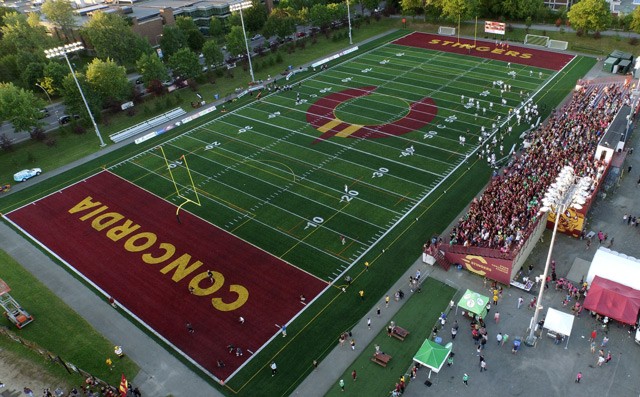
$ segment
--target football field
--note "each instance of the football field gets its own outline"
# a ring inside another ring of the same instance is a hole
[[[379,257],[383,241],[406,220],[417,220],[435,201],[434,192],[446,190],[463,171],[477,165],[479,150],[499,136],[510,142],[531,125],[517,122],[515,116],[528,100],[553,91],[559,74],[568,74],[578,61],[572,56],[519,47],[499,48],[485,43],[469,50],[471,40],[449,41],[440,36],[413,33],[345,60],[338,60],[325,70],[304,71],[291,81],[280,75],[245,105],[192,128],[131,157],[108,166],[98,174],[6,214],[7,218],[105,295],[115,297],[126,311],[214,379],[228,381],[236,375],[286,327],[302,316],[328,290],[345,286],[347,272]],[[60,232],[51,234],[51,226],[41,222],[46,217]],[[253,375],[242,375],[243,389]],[[238,321],[241,316],[249,321],[247,326]],[[295,328],[306,329],[310,322]],[[500,156],[508,156],[510,146]]]
[[[202,203],[200,208],[188,205],[184,207],[229,232],[327,281],[334,281],[353,263],[363,259],[377,242],[473,154],[479,145],[480,125],[489,131],[499,115],[504,122],[510,109],[518,108],[525,98],[543,86],[557,71],[483,58],[471,57],[395,44],[388,44],[293,85],[289,90],[274,91],[249,105],[184,134],[164,144],[166,156],[176,168],[184,167],[179,158],[185,156]],[[111,168],[113,172],[177,204],[184,200],[176,195],[161,152],[153,149]],[[491,84],[499,79],[512,86],[504,95],[507,104],[502,104],[500,90]],[[189,179],[176,177],[185,197],[193,193]],[[289,83],[283,77],[276,84],[281,87]],[[466,137],[466,144],[460,145],[459,136]],[[476,105],[469,106],[469,98],[475,99]],[[515,79],[508,73],[516,71]]]

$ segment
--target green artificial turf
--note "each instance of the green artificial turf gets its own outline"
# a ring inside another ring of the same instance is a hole
[[[447,233],[444,229],[487,182],[491,170],[474,156],[461,161],[457,131],[432,130],[429,126],[401,137],[375,141],[334,138],[316,145],[309,145],[320,133],[305,124],[304,114],[293,107],[296,91],[263,98],[259,103],[246,97],[234,104],[237,109],[214,122],[199,120],[171,132],[164,147],[168,159],[173,162],[185,153],[204,204],[202,208],[188,205],[184,208],[324,279],[332,279],[342,263],[350,263],[369,246],[372,236],[395,223],[395,227],[360,259],[348,273],[355,281],[345,294],[333,287],[309,307],[288,328],[290,338],[276,338],[226,384],[227,393],[251,396],[289,395],[308,372],[312,359],[320,360],[333,348],[340,333],[350,327],[366,314],[415,260],[424,241],[434,234]],[[490,85],[495,73],[506,71],[505,63],[404,47],[406,58],[398,60],[416,68],[392,74],[379,66],[379,60],[395,53],[394,45],[377,48],[381,40],[364,47],[364,51],[339,60],[326,72],[315,74],[298,89],[306,97],[326,87],[344,88],[370,84],[379,85],[380,95],[414,101],[428,94],[437,100],[441,110],[432,125],[445,124],[454,115],[457,129],[472,128],[477,119],[460,104],[460,94]],[[98,171],[101,167],[119,164],[113,171],[167,199],[179,202],[160,153],[154,150],[135,156],[157,145],[161,140],[153,140],[138,146],[131,145],[14,195],[5,197],[0,204],[5,212]],[[542,111],[548,113],[570,90],[594,63],[593,59],[579,57],[549,83],[537,97],[547,106]],[[392,103],[373,101],[350,104],[351,108],[341,109],[344,117],[363,116],[358,109],[367,108],[392,116],[401,112],[396,99]],[[278,359],[279,370],[289,375],[273,382],[267,364]],[[250,210],[264,198],[287,187],[284,192],[259,211]],[[539,78],[518,80],[524,90],[533,91],[540,87]],[[182,194],[189,195],[189,181],[184,173],[177,173]],[[403,158],[401,153],[413,143],[421,155]],[[338,230],[347,230],[351,242],[342,247]],[[517,132],[505,138],[505,148],[518,143]],[[214,183],[200,185],[214,172],[223,172]],[[374,69],[365,79],[356,73],[366,67]],[[390,171],[376,180],[371,173],[383,169]],[[361,288],[367,296],[363,305],[356,297]],[[417,203],[427,188],[432,190],[427,199]],[[371,271],[365,273],[362,265],[366,259],[371,265]],[[347,76],[358,76],[353,81],[341,82]],[[382,116],[365,115],[372,122]],[[459,77],[450,86],[452,73]],[[406,213],[413,200],[414,212]],[[340,149],[353,144],[355,148],[344,151]],[[349,184],[348,192],[342,193],[344,184]],[[251,218],[237,221],[249,213]]]

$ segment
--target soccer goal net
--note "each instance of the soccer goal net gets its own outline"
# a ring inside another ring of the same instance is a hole
[[[448,27],[440,26],[438,32],[441,35],[454,36],[456,33],[456,28],[452,27]]]
[[[547,46],[550,39],[548,36],[544,36],[529,34],[527,34],[524,42],[525,44],[541,46],[545,47]]]
[[[568,42],[566,41],[552,40],[551,38],[548,43],[548,48],[552,49],[563,50],[567,50],[568,46]]]

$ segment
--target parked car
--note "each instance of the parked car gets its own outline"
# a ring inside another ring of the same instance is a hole
[[[251,37],[250,41],[256,41],[264,37],[260,34],[256,34],[255,36]]]
[[[31,168],[33,169],[28,169],[22,170],[14,174],[14,180],[18,182],[23,182],[35,176],[37,176],[41,174],[42,170],[39,168]]]
[[[48,117],[50,114],[47,108],[42,108],[41,110],[40,108],[40,113],[38,118],[40,119]]]
[[[68,115],[59,116],[58,121],[60,125],[65,125],[71,122],[72,118],[76,120],[80,118],[80,116],[76,114],[72,115],[74,116]]]
[[[304,32],[299,32],[295,35],[299,38],[305,37],[307,34]]]

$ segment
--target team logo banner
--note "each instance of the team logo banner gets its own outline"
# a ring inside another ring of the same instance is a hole
[[[505,33],[505,29],[506,25],[505,23],[490,21],[485,21],[485,33],[499,34],[504,35]]]

